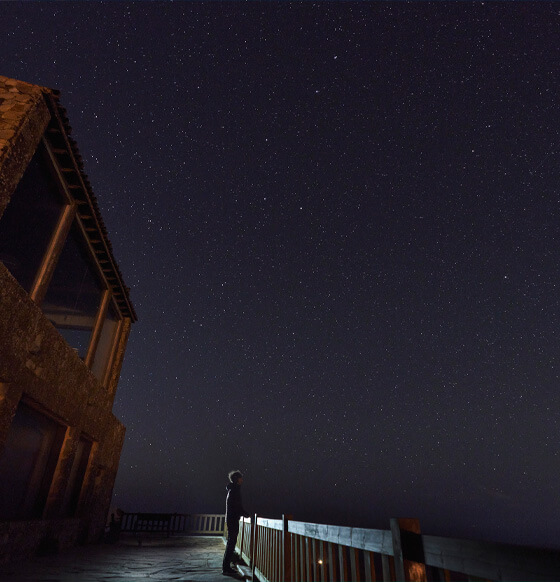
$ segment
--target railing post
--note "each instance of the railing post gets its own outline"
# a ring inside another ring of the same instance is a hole
[[[348,565],[347,556],[345,548],[342,544],[338,544],[338,555],[339,577],[340,581],[346,581],[349,579],[348,572]]]
[[[385,554],[381,554],[382,564],[382,570],[383,582],[389,582],[392,580],[390,563],[389,560],[389,556]]]
[[[391,518],[390,522],[393,542],[394,559],[396,580],[399,582],[426,582],[426,574],[425,561],[422,540],[420,534],[420,527],[419,520],[415,519],[401,519]]]
[[[251,531],[250,550],[249,554],[250,558],[250,562],[249,565],[251,569],[252,573],[252,579],[255,580],[255,560],[257,549],[257,542],[258,544],[257,535],[257,515],[255,512],[254,516],[254,520],[252,523]]]
[[[288,516],[283,513],[282,518],[282,575],[281,579],[285,582],[291,582],[291,548],[290,537],[288,531],[288,523],[292,516]]]
[[[241,517],[240,520],[240,527],[241,539],[239,545],[239,551],[240,557],[242,557],[243,551],[243,543],[245,531],[245,517]]]

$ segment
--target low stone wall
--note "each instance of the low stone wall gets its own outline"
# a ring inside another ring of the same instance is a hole
[[[82,526],[82,520],[73,518],[68,519],[48,520],[28,520],[4,522],[0,522],[0,564],[6,564],[37,554],[44,554],[55,553],[73,546],[80,541]]]

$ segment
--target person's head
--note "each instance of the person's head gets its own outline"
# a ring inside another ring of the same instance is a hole
[[[229,472],[228,477],[231,483],[233,484],[240,485],[243,481],[243,474],[238,470],[233,470]]]

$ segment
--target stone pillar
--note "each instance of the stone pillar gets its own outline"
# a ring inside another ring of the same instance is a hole
[[[71,427],[66,430],[65,437],[61,449],[45,507],[43,514],[43,518],[51,518],[64,517],[61,513],[62,506],[66,492],[80,435],[80,429],[75,427]]]
[[[107,423],[104,442],[102,443],[95,442],[92,447],[89,464],[85,474],[83,487],[78,509],[77,516],[85,520],[85,537],[84,542],[98,542],[103,534],[109,509],[125,434],[125,427],[119,423],[115,424]]]

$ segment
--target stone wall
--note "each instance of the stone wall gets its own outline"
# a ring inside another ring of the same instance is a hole
[[[73,457],[81,434],[85,434],[94,441],[77,514],[81,518],[80,541],[89,542],[98,540],[103,533],[126,429],[112,414],[113,394],[104,388],[43,314],[4,266],[0,263],[0,397],[0,446],[4,443],[14,414],[22,397],[35,406],[52,414],[68,428],[45,508],[43,525],[34,524],[34,532],[48,531],[51,539],[60,541],[60,547],[77,540],[79,535],[72,520],[61,520],[59,514],[70,472]],[[41,542],[36,535],[21,536],[22,553],[36,551]],[[0,535],[0,554],[5,554],[2,539],[8,540]],[[68,524],[72,524],[72,532],[67,531]],[[0,531],[7,526],[0,523]]]
[[[2,215],[12,193],[21,178],[50,119],[50,113],[42,93],[49,90],[30,84],[0,76],[0,216]]]
[[[23,559],[29,554],[29,549],[34,548],[35,553],[42,554],[54,553],[74,546],[79,541],[82,522],[78,519],[62,519],[58,520],[27,520],[7,522],[0,522],[0,565]]]

